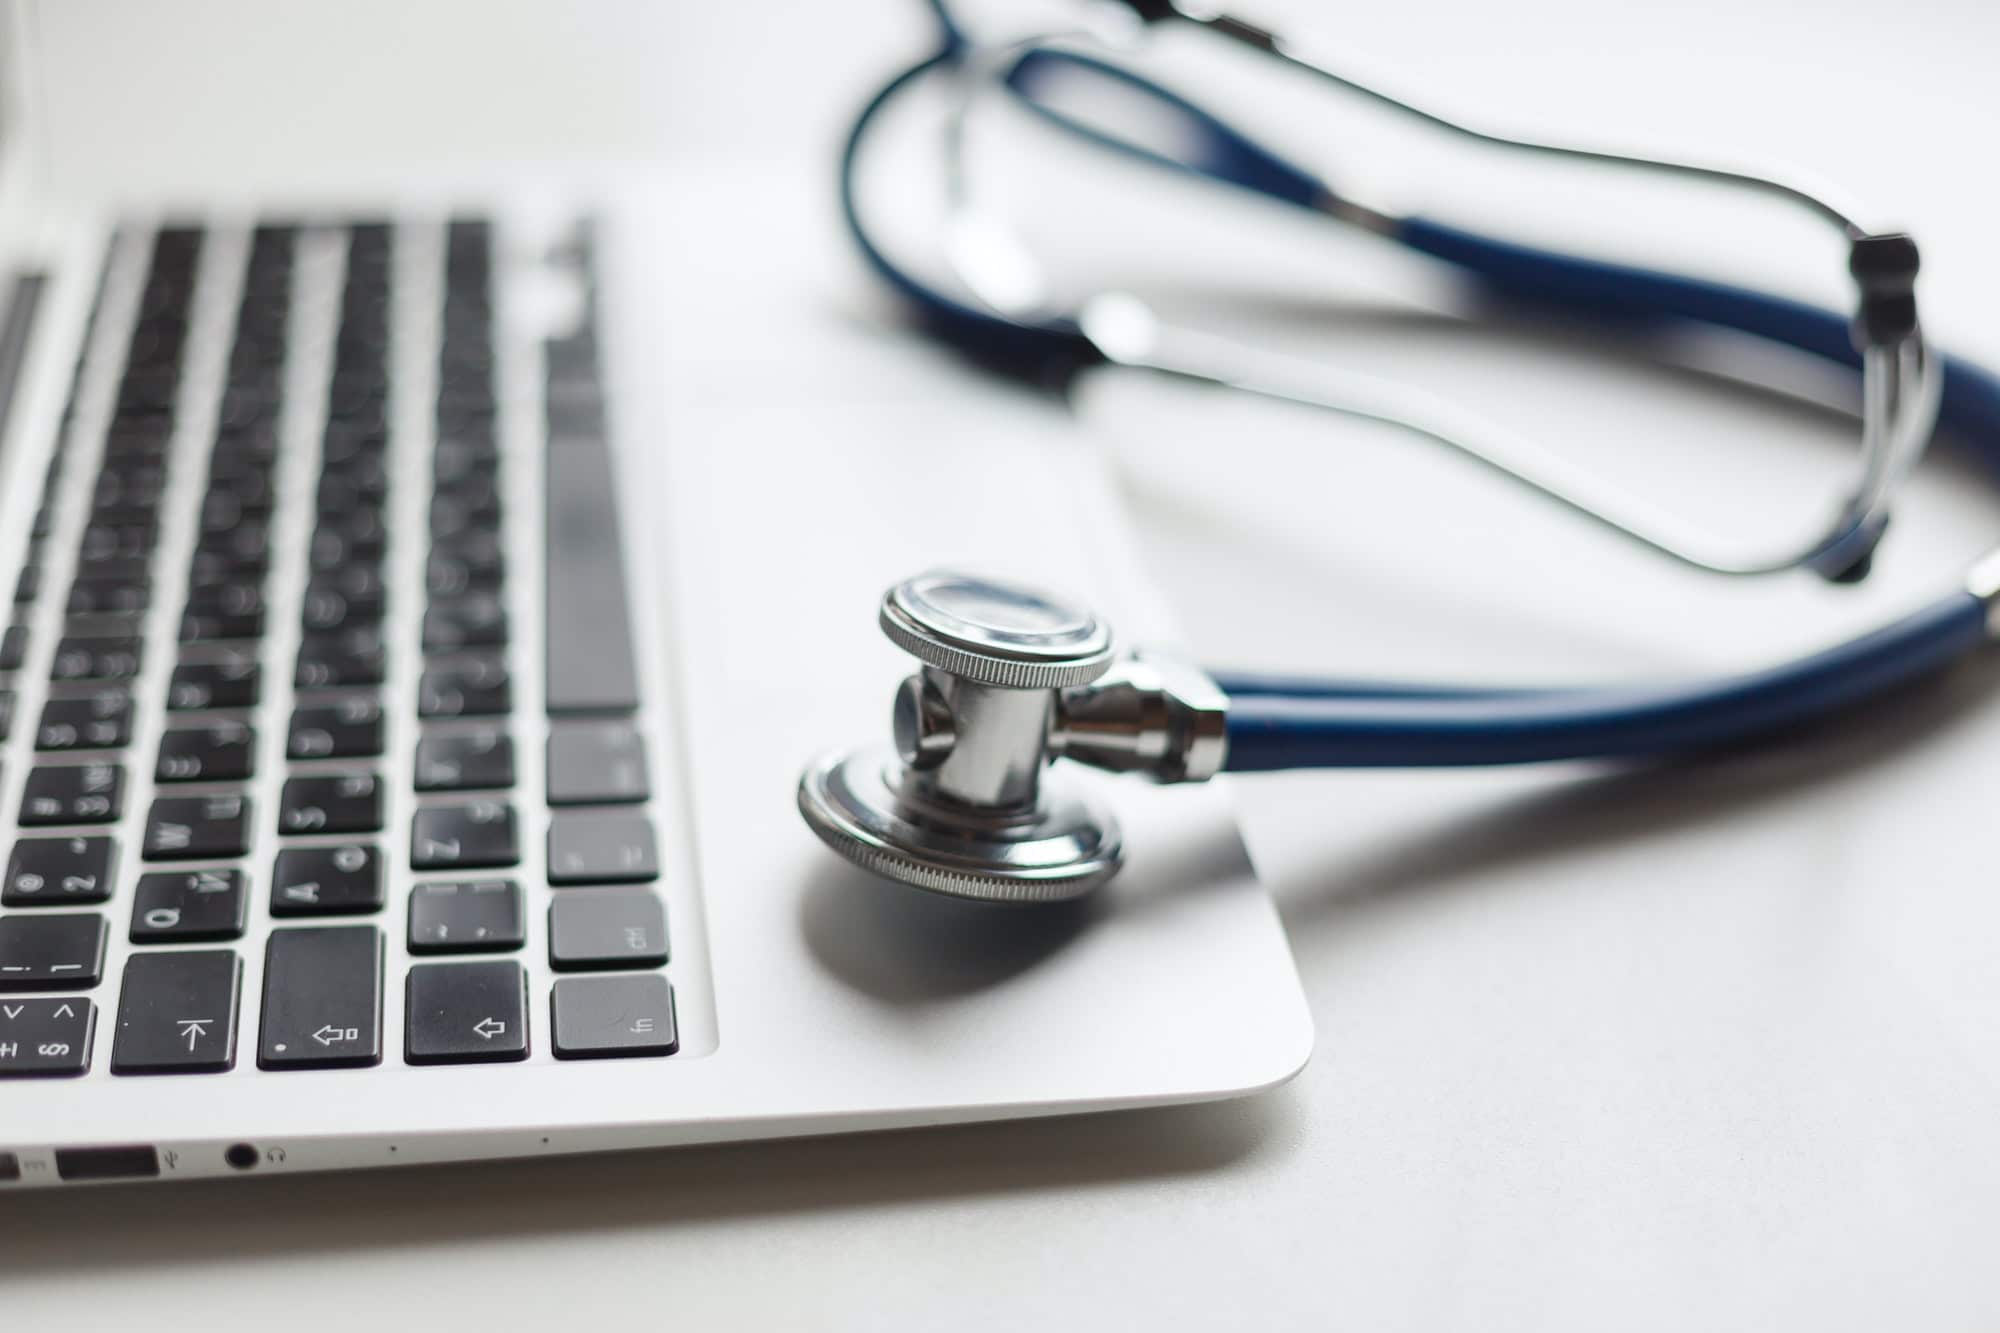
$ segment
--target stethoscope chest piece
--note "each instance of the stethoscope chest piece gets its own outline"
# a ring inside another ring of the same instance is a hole
[[[895,749],[872,748],[821,759],[803,773],[796,798],[805,821],[829,847],[865,869],[932,892],[993,902],[1036,903],[1079,897],[1115,874],[1121,863],[1122,840],[1113,816],[1061,771],[1050,769],[1062,715],[1062,692],[1093,683],[1113,665],[1112,634],[1091,612],[1033,588],[949,571],[933,571],[902,582],[885,593],[878,618],[884,634],[923,664],[897,692],[893,720]]]

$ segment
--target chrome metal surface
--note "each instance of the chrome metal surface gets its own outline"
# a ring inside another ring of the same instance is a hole
[[[906,765],[920,769],[934,768],[949,755],[956,742],[955,722],[948,703],[939,690],[927,681],[923,672],[907,677],[898,690],[892,716],[892,730],[898,755]]]
[[[891,640],[928,666],[982,684],[1010,689],[1059,689],[1084,684],[1102,674],[1111,665],[1113,645],[1110,630],[1087,609],[1026,585],[953,571],[937,570],[915,576],[887,590],[880,609],[880,627]]]
[[[886,634],[925,663],[899,686],[892,711],[894,753],[872,749],[818,760],[801,778],[796,799],[802,815],[824,842],[857,865],[934,892],[998,901],[1035,902],[1077,896],[1117,872],[1120,840],[1112,815],[1069,788],[1070,778],[1050,765],[1064,757],[1114,772],[1138,772],[1163,782],[1202,781],[1221,771],[1226,755],[1226,697],[1202,671],[1172,656],[1156,652],[1112,665],[1110,631],[1092,612],[1031,587],[947,571],[933,571],[893,586],[883,598],[879,620]],[[994,678],[1039,682],[1023,685],[995,683]]]
[[[1138,297],[1109,291],[1089,301],[1078,320],[1083,332],[1111,363],[1390,425],[1442,445],[1619,536],[1709,574],[1763,576],[1811,566],[1823,556],[1882,528],[1895,494],[1928,445],[1942,392],[1942,374],[1916,338],[1894,348],[1870,348],[1865,357],[1862,465],[1854,483],[1836,506],[1833,518],[1806,540],[1757,549],[1725,541],[1488,420],[1413,386],[1248,347],[1217,335],[1162,323]]]
[[[993,813],[937,804],[910,787],[908,769],[886,750],[865,750],[849,756],[826,756],[807,769],[797,789],[798,808],[810,827],[830,848],[863,869],[939,894],[999,903],[1028,904],[1065,900],[1085,894],[1117,873],[1122,857],[1122,838],[1112,814],[1051,774],[1036,809],[1024,814]]]
[[[1965,578],[1966,591],[1985,605],[1988,638],[2000,639],[2000,547],[1979,558],[1968,571]]]
[[[1159,782],[1205,781],[1220,771],[1226,759],[1226,696],[1204,672],[1190,662],[1152,650],[1122,662],[1090,687],[1063,692],[1051,748],[1066,757],[1111,771],[1143,773]]]

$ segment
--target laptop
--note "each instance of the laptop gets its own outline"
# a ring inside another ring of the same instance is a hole
[[[636,168],[573,138],[553,169],[506,131],[607,74],[549,64],[565,32],[549,6],[437,4],[403,16],[387,55],[348,6],[270,8],[233,0],[154,10],[0,2],[0,599],[0,1192],[111,1181],[278,1174],[891,1128],[1216,1099],[1274,1086],[1303,1065],[1312,1032],[1279,920],[1250,866],[1223,786],[1154,788],[1107,778],[1133,853],[1120,879],[1079,905],[1021,911],[948,901],[875,880],[827,853],[794,813],[793,784],[817,752],[878,738],[904,664],[873,627],[880,590],[922,567],[951,563],[1048,583],[1094,601],[1130,641],[1171,640],[1172,622],[1135,558],[1114,485],[1089,441],[1058,407],[951,365],[881,315],[827,220],[824,167],[745,172],[673,153]],[[344,156],[286,72],[337,66],[364,80],[371,57],[438,72],[420,91],[386,76]],[[298,98],[298,119],[211,112]],[[255,60],[176,63],[186,50],[256,52]]]

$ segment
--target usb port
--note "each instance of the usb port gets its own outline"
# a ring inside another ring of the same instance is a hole
[[[66,1149],[58,1149],[55,1154],[57,1174],[64,1181],[102,1180],[159,1176],[160,1172],[157,1150],[150,1146],[115,1146]]]

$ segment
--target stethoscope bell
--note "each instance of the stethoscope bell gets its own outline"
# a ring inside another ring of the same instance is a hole
[[[1063,693],[1095,682],[1114,665],[1111,633],[1090,611],[1030,587],[946,571],[933,571],[899,583],[883,596],[879,620],[884,634],[923,663],[898,691],[894,713],[895,750],[875,748],[823,759],[806,769],[798,787],[798,806],[807,823],[831,849],[868,870],[935,893],[1001,903],[1042,903],[1078,897],[1110,878],[1121,866],[1121,837],[1113,815],[1048,764],[1060,751]]]

